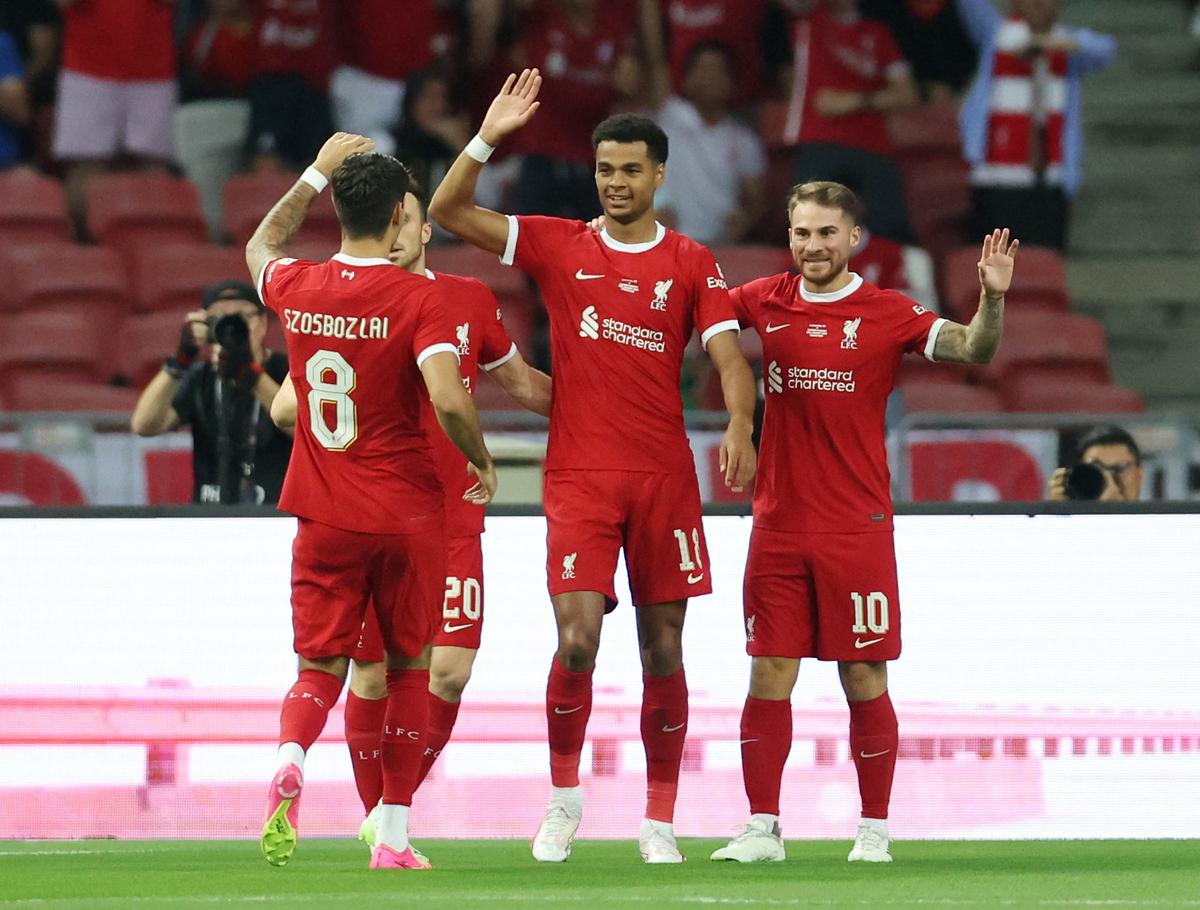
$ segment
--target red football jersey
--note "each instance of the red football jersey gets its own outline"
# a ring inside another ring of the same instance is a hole
[[[442,273],[426,272],[427,276],[442,284],[453,301],[454,329],[464,386],[474,395],[480,369],[490,371],[508,362],[517,352],[516,346],[505,330],[496,298],[486,286],[475,279]],[[467,459],[442,430],[431,405],[424,408],[426,427],[445,494],[446,534],[448,538],[473,536],[484,532],[484,507],[464,501],[461,495],[477,481],[467,470]]]
[[[804,532],[849,532],[891,529],[892,509],[884,420],[887,399],[894,386],[902,354],[921,351],[930,360],[943,320],[898,292],[879,290],[855,274],[847,288],[827,294],[811,294],[802,285],[800,276],[786,273],[750,282],[730,294],[743,323],[756,326],[763,343],[765,409],[753,508],[756,525],[777,530]]]
[[[176,72],[175,47],[173,37],[174,5],[156,0],[94,0],[94,2],[76,2],[64,8],[63,68],[99,78],[134,81],[174,80]]]
[[[323,264],[285,258],[269,262],[258,282],[261,299],[280,318],[286,338],[291,375],[298,400],[297,429],[279,506],[290,513],[346,530],[370,533],[418,533],[443,519],[443,491],[422,416],[428,395],[418,366],[433,353],[457,351],[457,338],[446,286],[398,268],[385,259],[362,259],[338,254]]]
[[[825,89],[859,92],[879,91],[887,86],[889,74],[908,66],[887,26],[874,20],[858,17],[838,18],[820,6],[810,18],[796,24],[792,93],[783,136],[791,143],[825,142],[860,148],[880,154],[888,154],[891,146],[884,115],[878,111],[861,110],[843,116],[828,117],[816,112],[815,99]]]
[[[341,18],[342,57],[345,62],[383,79],[403,80],[413,71],[424,69],[449,52],[454,42],[455,24],[450,11],[434,0],[406,0],[401,11],[397,0],[352,0],[343,3]]]
[[[261,74],[299,73],[314,89],[325,90],[331,73],[337,63],[337,31],[338,13],[335,0],[270,0],[259,5],[256,20],[257,48],[257,71]]]
[[[687,58],[693,47],[701,42],[720,41],[733,48],[736,60],[734,75],[736,90],[733,100],[735,107],[756,101],[762,89],[762,68],[761,34],[765,12],[765,0],[671,0],[667,5],[668,45],[672,79],[677,93],[682,94]]]
[[[852,249],[850,263],[852,270],[861,275],[866,283],[884,289],[896,290],[907,293],[910,286],[905,266],[904,249],[902,245],[891,239],[872,234],[862,227],[863,239],[859,246]]]
[[[537,216],[509,217],[509,235],[502,261],[527,271],[538,283],[549,315],[554,383],[546,469],[607,469],[658,472],[693,471],[694,464],[682,416],[680,372],[685,347],[696,329],[705,345],[714,334],[739,328],[721,271],[710,251],[693,240],[659,225],[655,241],[626,245],[577,221]]]

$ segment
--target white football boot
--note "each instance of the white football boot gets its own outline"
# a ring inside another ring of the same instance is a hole
[[[890,840],[886,820],[862,819],[859,823],[854,845],[848,856],[848,862],[892,863],[893,859],[889,851]]]
[[[578,791],[578,795],[565,796],[556,794],[552,797],[540,826],[531,844],[532,856],[539,862],[563,863],[570,855],[572,842],[581,821],[583,804],[582,788],[570,788]]]
[[[733,838],[726,846],[718,849],[711,854],[710,859],[716,861],[733,861],[742,863],[765,862],[783,862],[786,857],[785,850],[778,821],[771,823],[761,817],[753,816],[742,833]]]
[[[673,831],[673,826],[669,823],[647,819],[642,819],[639,832],[639,851],[646,864],[678,864],[686,861],[686,857],[682,855],[678,848]]]

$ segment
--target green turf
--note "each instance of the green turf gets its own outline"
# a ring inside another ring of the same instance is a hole
[[[421,841],[436,868],[429,872],[370,872],[364,846],[353,841],[303,840],[289,867],[272,869],[259,855],[256,841],[144,841],[0,842],[0,907],[27,907],[39,910],[138,910],[231,907],[336,908],[410,907],[422,910],[470,910],[485,907],[587,908],[808,907],[1102,907],[1200,907],[1200,841],[1127,841],[903,842],[892,845],[896,861],[888,867],[846,863],[847,842],[791,841],[787,863],[747,866],[708,862],[707,855],[720,841],[683,840],[680,845],[692,860],[683,867],[644,867],[633,842],[578,842],[568,864],[552,866],[534,864],[523,841]]]

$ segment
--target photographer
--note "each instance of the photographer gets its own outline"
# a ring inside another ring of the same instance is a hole
[[[1077,462],[1070,468],[1062,467],[1055,470],[1049,481],[1047,495],[1052,501],[1083,500],[1095,500],[1111,502],[1133,502],[1139,499],[1144,478],[1144,470],[1140,449],[1131,434],[1116,426],[1101,426],[1091,430],[1079,441]]]
[[[207,287],[202,296],[202,309],[187,314],[176,350],[165,359],[162,369],[142,392],[131,419],[132,430],[140,436],[156,436],[186,424],[191,427],[193,438],[194,503],[272,503],[277,502],[291,451],[291,439],[276,428],[269,418],[270,406],[288,372],[287,358],[283,352],[268,352],[264,347],[268,318],[253,287],[241,281],[225,281]],[[201,357],[204,346],[209,345],[209,357]]]

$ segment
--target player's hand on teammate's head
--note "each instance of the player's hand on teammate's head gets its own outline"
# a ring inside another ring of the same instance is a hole
[[[373,140],[357,134],[342,132],[336,132],[322,145],[312,165],[326,177],[330,177],[335,169],[351,155],[372,153],[376,148]]]
[[[1019,241],[1015,239],[1010,240],[1010,230],[1006,228],[995,230],[984,238],[980,259],[977,265],[981,287],[986,296],[996,298],[1004,296],[1011,284]]]
[[[463,500],[479,505],[486,505],[494,498],[498,485],[498,479],[494,464],[489,464],[485,470],[480,468],[469,462],[467,468],[469,474],[477,478],[477,482],[463,494]]]
[[[527,124],[541,104],[536,100],[540,89],[542,78],[538,70],[526,68],[519,74],[510,74],[484,116],[479,132],[480,137],[490,145],[495,145],[506,136]]]

